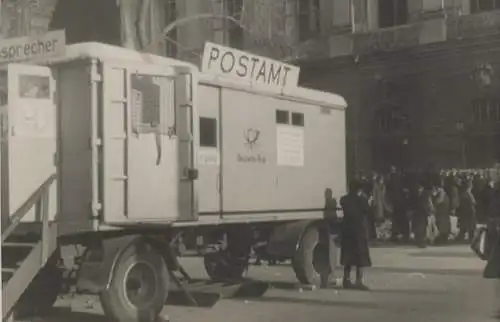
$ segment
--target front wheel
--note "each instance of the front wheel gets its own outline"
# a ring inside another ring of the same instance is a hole
[[[101,293],[100,298],[103,309],[106,315],[115,321],[124,322],[151,322],[155,321],[166,303],[169,289],[169,274],[164,259],[150,244],[143,242],[138,242],[125,250],[116,263],[115,270],[108,288]]]

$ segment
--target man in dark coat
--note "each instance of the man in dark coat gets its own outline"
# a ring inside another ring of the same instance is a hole
[[[349,185],[349,193],[340,199],[340,204],[343,210],[344,217],[342,221],[341,256],[341,265],[344,266],[344,272],[343,287],[364,290],[368,289],[363,283],[363,272],[362,267],[371,267],[371,260],[369,251],[367,231],[367,222],[370,210],[369,204],[366,198],[362,197],[362,187],[359,182],[354,181]],[[356,267],[356,281],[354,285],[351,281],[351,270],[353,266]]]

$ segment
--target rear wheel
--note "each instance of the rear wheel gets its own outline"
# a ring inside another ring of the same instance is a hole
[[[126,322],[151,322],[155,321],[163,308],[167,299],[169,288],[169,276],[166,264],[163,258],[149,243],[139,242],[126,249],[117,261],[115,270],[111,280],[110,286],[102,292],[100,297],[103,309],[107,316],[111,318],[115,321]]]

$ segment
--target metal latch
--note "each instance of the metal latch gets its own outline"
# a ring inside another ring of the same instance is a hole
[[[198,169],[192,168],[188,168],[186,172],[187,172],[187,179],[192,181],[197,180],[199,176],[199,172]]]

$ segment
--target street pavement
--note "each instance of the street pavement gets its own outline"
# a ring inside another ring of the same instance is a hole
[[[410,246],[381,246],[372,248],[373,267],[366,271],[366,283],[372,289],[367,292],[345,290],[338,288],[311,290],[297,284],[294,274],[289,264],[273,266],[252,266],[247,277],[269,282],[272,286],[262,297],[242,297],[220,300],[213,308],[195,308],[179,306],[166,306],[162,314],[171,321],[194,322],[275,322],[279,321],[296,322],[357,321],[438,322],[500,322],[500,281],[482,279],[481,275],[484,263],[474,256],[469,247],[453,245],[420,249]],[[82,321],[106,322],[96,298],[78,296],[73,299],[65,298],[59,302],[53,316],[44,321],[50,322]],[[196,278],[205,277],[200,260],[192,258],[184,259],[185,268]],[[339,279],[342,273],[340,269],[336,274]]]

